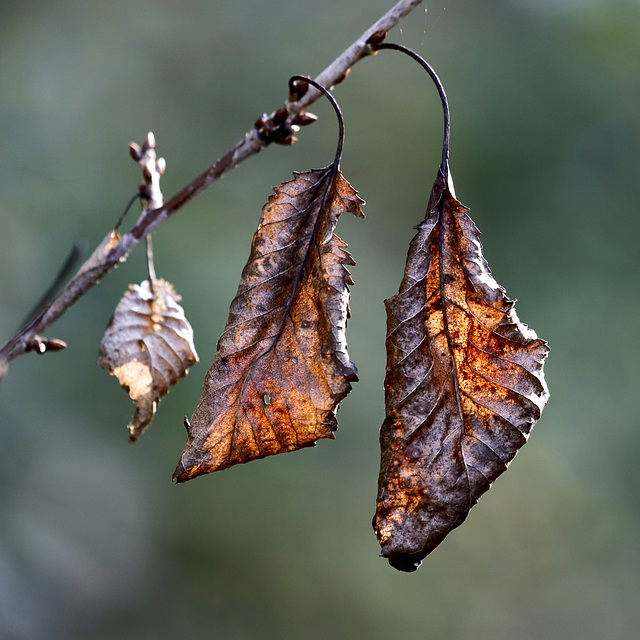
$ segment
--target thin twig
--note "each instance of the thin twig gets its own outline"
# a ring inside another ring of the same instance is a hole
[[[288,144],[294,141],[292,134],[294,125],[305,123],[301,117],[307,108],[321,96],[321,92],[312,87],[298,100],[289,100],[278,110],[267,116],[263,116],[235,147],[163,205],[162,199],[154,201],[153,193],[144,193],[149,199],[149,209],[144,209],[138,220],[129,232],[121,236],[115,231],[110,232],[103,240],[65,288],[42,312],[26,325],[20,328],[0,350],[0,381],[4,375],[9,362],[14,358],[29,350],[35,338],[61,316],[81,297],[100,281],[103,276],[126,259],[131,250],[143,239],[194,197],[240,163],[265,148],[273,141]],[[375,23],[314,79],[317,83],[329,89],[345,79],[351,67],[357,62],[373,52],[367,42],[375,33],[386,33],[395,26],[423,0],[401,0]],[[132,146],[131,152],[134,157],[135,150]]]
[[[166,168],[165,158],[157,158],[155,150],[155,137],[150,131],[141,147],[134,143],[130,143],[130,155],[141,166],[144,182],[140,186],[140,194],[142,205],[143,215],[154,209],[162,208],[163,202],[163,195],[160,189],[160,178]],[[146,236],[146,253],[150,288],[153,293],[156,276],[153,256],[152,237],[149,232]]]

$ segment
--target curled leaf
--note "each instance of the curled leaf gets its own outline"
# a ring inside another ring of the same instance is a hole
[[[138,285],[131,285],[119,303],[102,340],[96,362],[116,377],[136,404],[136,412],[128,426],[130,442],[134,442],[151,423],[160,400],[178,381],[198,359],[193,342],[193,332],[179,303],[180,297],[176,294],[172,285],[162,279],[152,279],[152,285],[148,279]]]
[[[174,476],[178,482],[254,459],[313,445],[319,438],[332,438],[337,427],[336,410],[356,379],[356,368],[347,355],[345,334],[351,278],[346,266],[354,264],[344,242],[333,233],[339,217],[345,211],[361,217],[361,199],[338,171],[337,161],[323,169],[295,174],[295,179],[279,186],[264,207],[245,268],[211,367],[206,376],[201,399],[188,427],[188,440]]]
[[[384,555],[396,569],[412,572],[452,529],[461,524],[474,504],[506,468],[528,436],[549,397],[542,370],[548,351],[547,344],[517,318],[514,304],[495,281],[482,254],[479,233],[463,205],[456,200],[447,167],[439,172],[426,213],[411,244],[399,293],[387,301],[387,372],[385,380],[386,417],[381,430],[381,468],[374,526]]]

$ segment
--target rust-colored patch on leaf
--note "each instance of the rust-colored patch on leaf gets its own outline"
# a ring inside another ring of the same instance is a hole
[[[541,368],[548,352],[547,344],[517,318],[514,305],[494,279],[483,256],[478,231],[467,213],[468,209],[456,200],[448,170],[445,175],[441,170],[434,185],[426,215],[410,245],[404,277],[398,294],[387,300],[387,372],[385,380],[386,417],[381,430],[381,464],[375,528],[384,555],[395,568],[412,572],[455,526],[462,524],[470,509],[508,465],[525,441],[549,397]]]
[[[161,279],[154,279],[152,287],[148,279],[140,285],[131,285],[129,290],[123,297],[110,321],[100,346],[97,363],[114,375],[136,404],[136,412],[129,425],[129,440],[134,443],[151,422],[160,400],[178,381],[198,359],[193,342],[193,332],[179,303],[180,298],[175,292],[172,285]]]
[[[348,358],[345,335],[351,279],[346,266],[354,264],[344,242],[333,233],[339,217],[345,211],[361,217],[360,198],[338,170],[337,161],[324,169],[295,174],[295,179],[278,186],[263,209],[246,266],[212,365],[205,379],[202,396],[190,422],[188,440],[174,476],[180,482],[239,463],[313,445],[319,438],[332,438],[337,427],[336,410],[356,379],[356,367]]]

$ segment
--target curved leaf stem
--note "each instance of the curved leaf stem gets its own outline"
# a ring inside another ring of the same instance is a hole
[[[131,197],[125,208],[123,212],[114,226],[114,230],[117,231],[123,222],[125,218],[135,201],[142,198],[144,195],[140,189],[135,195]]]
[[[308,83],[323,93],[325,97],[329,100],[336,114],[339,125],[339,138],[333,165],[339,166],[344,140],[344,131],[345,131],[343,115],[337,102],[331,93],[319,83],[312,79],[304,76],[295,75],[290,78],[289,83],[290,90],[293,90],[295,83],[299,81],[307,82]]]
[[[450,127],[450,114],[448,102],[443,85],[433,68],[418,54],[405,46],[394,43],[380,43],[375,46],[375,50],[386,49],[390,49],[399,51],[409,56],[418,62],[428,73],[436,86],[442,103],[444,119],[444,133],[442,151],[442,158],[440,170],[446,176],[449,153]]]

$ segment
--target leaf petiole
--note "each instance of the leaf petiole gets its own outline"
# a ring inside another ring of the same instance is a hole
[[[399,51],[407,55],[417,61],[427,72],[435,84],[440,97],[443,109],[444,121],[444,131],[442,153],[442,158],[440,170],[443,175],[447,175],[447,166],[449,155],[450,127],[450,112],[447,97],[442,83],[434,70],[422,57],[412,50],[402,45],[394,43],[384,43],[376,44],[370,43],[374,51],[385,49],[390,49]]]

